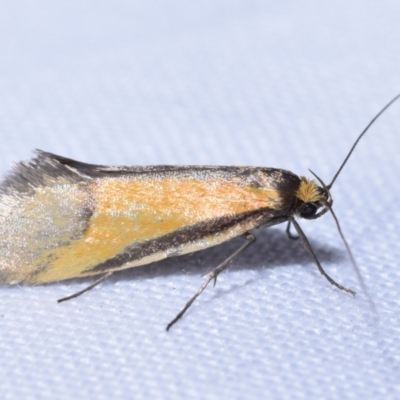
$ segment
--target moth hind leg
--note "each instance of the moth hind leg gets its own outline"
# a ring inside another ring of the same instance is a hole
[[[106,280],[108,278],[112,275],[112,272],[108,272],[100,278],[95,281],[90,285],[82,290],[75,293],[66,297],[57,300],[58,304],[59,303],[75,298],[89,291],[99,284]]]

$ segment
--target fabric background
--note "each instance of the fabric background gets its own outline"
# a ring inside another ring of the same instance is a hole
[[[306,176],[310,167],[328,183],[366,123],[400,90],[400,3],[396,1],[227,1],[43,1],[5,1],[0,3],[0,172],[5,174],[12,162],[30,158],[34,147],[95,164],[191,164],[254,165],[284,168]],[[0,287],[0,395],[2,399],[133,399],[343,399],[394,399],[400,397],[400,351],[399,186],[400,106],[398,102],[378,120],[361,142],[333,188],[334,206],[375,306],[375,313],[356,277],[330,215],[315,221],[300,221],[327,272],[339,282],[358,291],[355,299],[333,287],[321,276],[300,243],[287,240],[284,225],[256,232],[258,241],[202,295],[185,317],[167,334],[164,328],[203,282],[201,276],[234,251],[243,242],[240,238],[209,250],[118,273],[88,294],[60,305],[55,300],[88,286],[93,279],[74,280],[34,287],[20,286]]]

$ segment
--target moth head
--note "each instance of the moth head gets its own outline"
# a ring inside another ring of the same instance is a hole
[[[315,219],[319,217],[327,212],[329,208],[327,205],[332,206],[332,200],[329,191],[325,185],[322,187],[317,185],[315,180],[304,177],[300,177],[300,183],[298,188],[296,192],[296,196],[300,203],[297,209],[297,214],[301,217],[307,219]],[[317,211],[322,207],[323,207],[321,211]]]

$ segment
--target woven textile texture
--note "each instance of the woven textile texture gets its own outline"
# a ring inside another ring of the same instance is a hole
[[[309,167],[328,183],[359,134],[377,112],[400,91],[400,3],[391,0],[315,1],[208,0],[197,2],[171,1],[38,1],[2,2],[0,6],[0,173],[8,171],[12,162],[29,159],[35,147],[88,163],[145,165],[166,164],[253,165],[288,169],[299,175],[310,176]],[[334,207],[368,290],[363,291],[330,214],[314,221],[299,220],[326,271],[339,282],[358,292],[354,298],[330,285],[321,275],[299,242],[287,239],[284,226],[255,231],[257,242],[220,277],[215,288],[209,287],[179,323],[166,334],[165,327],[203,282],[202,276],[237,249],[244,242],[240,238],[208,250],[117,273],[94,290],[74,300],[57,305],[56,300],[87,287],[94,279],[77,279],[34,287],[20,285],[0,287],[0,391],[2,399],[391,399],[400,398],[400,254],[399,237],[400,101],[382,115],[363,139],[333,187]]]

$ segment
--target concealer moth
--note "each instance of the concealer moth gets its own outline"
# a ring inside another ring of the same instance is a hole
[[[310,254],[320,272],[331,284],[344,291],[354,295],[354,291],[338,283],[325,272],[295,217],[317,219],[329,211],[333,216],[353,263],[355,262],[332,209],[331,188],[358,143],[374,121],[398,98],[400,93],[380,111],[359,136],[330,183],[326,184],[311,171],[315,179],[300,177],[289,171],[277,168],[222,166],[112,166],[88,164],[39,150],[31,160],[17,163],[0,184],[0,284],[38,284],[94,275],[101,275],[90,287],[58,301],[63,301],[76,297],[97,285],[118,270],[144,265],[169,257],[190,253],[220,244],[235,237],[241,236],[246,241],[237,251],[208,273],[204,283],[178,314],[167,326],[167,330],[178,321],[211,281],[215,283],[219,274],[256,240],[251,230],[287,222],[288,237],[293,238],[289,227],[293,225],[302,244]]]

